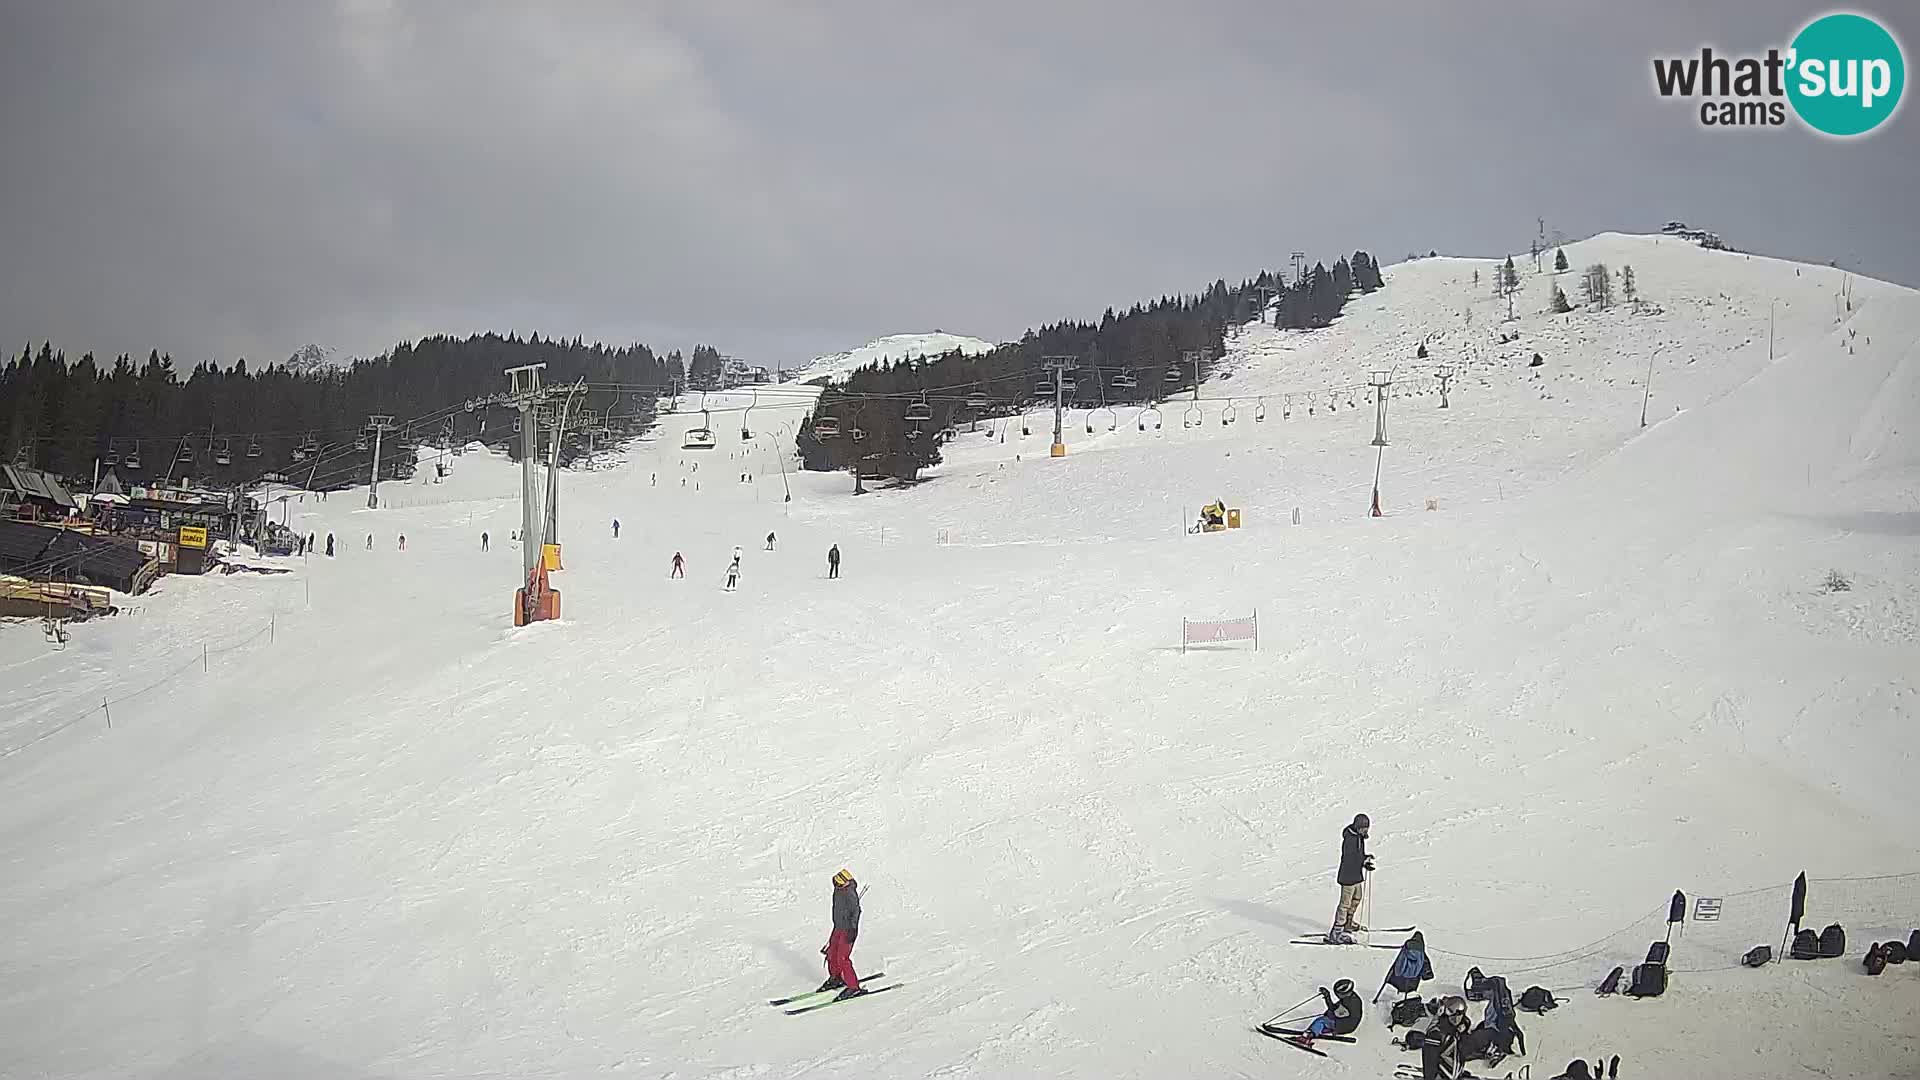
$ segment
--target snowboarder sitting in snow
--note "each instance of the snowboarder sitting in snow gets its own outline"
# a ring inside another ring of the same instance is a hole
[[[847,869],[842,868],[833,876],[832,929],[829,940],[821,951],[827,958],[829,977],[820,987],[821,991],[841,988],[836,1001],[868,993],[861,987],[850,958],[851,950],[857,938],[861,911],[860,897],[855,880]]]

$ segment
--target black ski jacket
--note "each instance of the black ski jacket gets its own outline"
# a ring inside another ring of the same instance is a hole
[[[1350,824],[1342,832],[1342,850],[1337,876],[1337,883],[1343,885],[1353,885],[1362,883],[1364,879],[1365,839]]]
[[[1332,1033],[1342,1035],[1349,1034],[1358,1029],[1362,1019],[1363,1003],[1357,992],[1350,990],[1336,999],[1324,986],[1320,991],[1328,1006],[1324,1014],[1332,1020]]]
[[[833,894],[832,907],[832,921],[834,930],[844,932],[850,945],[857,937],[861,912],[860,898],[857,889],[857,884],[850,884],[844,887],[836,887]]]

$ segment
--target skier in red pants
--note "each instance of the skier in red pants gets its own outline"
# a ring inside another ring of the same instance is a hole
[[[861,909],[856,882],[848,870],[843,868],[833,876],[832,920],[833,928],[828,942],[821,951],[827,958],[829,977],[820,987],[821,991],[842,988],[835,1000],[842,1000],[867,993],[859,984],[850,956],[858,931]]]

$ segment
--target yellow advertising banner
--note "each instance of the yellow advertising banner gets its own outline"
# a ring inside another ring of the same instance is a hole
[[[206,527],[182,526],[179,529],[179,543],[181,547],[202,549],[206,548],[208,539]]]

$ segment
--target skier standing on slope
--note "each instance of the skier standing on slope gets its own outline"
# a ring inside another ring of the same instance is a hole
[[[1362,812],[1343,830],[1341,855],[1337,873],[1337,882],[1341,888],[1339,904],[1327,940],[1330,944],[1352,944],[1352,934],[1367,929],[1354,921],[1362,902],[1366,876],[1373,868],[1373,859],[1365,850],[1365,842],[1370,829],[1370,818]]]
[[[861,913],[861,903],[856,881],[847,869],[842,868],[833,876],[832,929],[829,940],[821,951],[826,957],[829,978],[819,988],[823,991],[840,988],[836,1001],[868,993],[861,988],[850,957],[858,932]]]
[[[481,545],[483,553],[487,552],[489,548],[489,537],[487,532],[483,531],[481,535]]]
[[[330,532],[326,542],[326,557],[331,558],[335,556],[335,536]]]
[[[828,554],[829,579],[837,579],[839,575],[840,557],[840,552],[836,544],[830,547]]]
[[[736,588],[740,570],[740,555],[737,550],[728,568],[724,587],[726,591],[732,591]]]
[[[672,556],[672,569],[670,574],[670,578],[684,578],[684,561],[681,553],[677,552]]]
[[[618,539],[620,530],[620,524],[617,518],[612,520],[612,535],[614,539]]]

